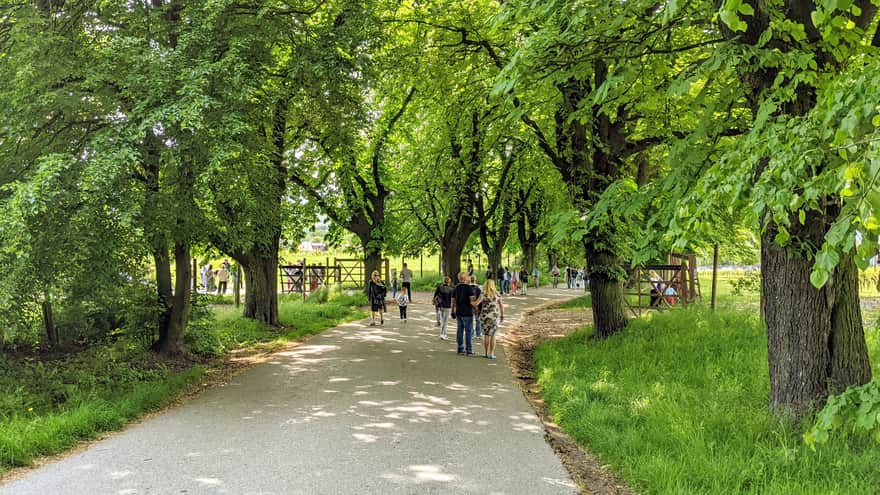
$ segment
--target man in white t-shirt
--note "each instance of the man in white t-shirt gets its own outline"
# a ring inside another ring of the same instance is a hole
[[[412,302],[411,289],[411,285],[413,276],[413,272],[409,269],[406,263],[403,263],[403,267],[400,273],[402,288],[405,291],[410,302]]]

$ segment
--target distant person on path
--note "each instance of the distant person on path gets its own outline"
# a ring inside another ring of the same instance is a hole
[[[504,269],[503,288],[502,293],[509,295],[511,292],[511,285],[512,275],[509,269],[509,267],[505,267]]]
[[[207,269],[207,282],[206,286],[208,294],[216,290],[215,283],[215,273],[211,264],[208,264]]]
[[[217,291],[218,295],[225,295],[227,288],[229,276],[229,272],[228,263],[223,263],[218,271],[218,287]]]
[[[538,288],[539,288],[539,279],[540,273],[536,265],[533,269],[532,274],[532,283],[533,287]]]
[[[482,335],[482,325],[480,317],[479,319],[481,308],[478,302],[474,309],[475,325],[474,339],[480,339]],[[482,291],[479,285],[477,284],[475,276],[470,276],[469,281],[472,288],[473,294],[475,298],[479,301]]]
[[[565,276],[567,288],[570,289],[573,287],[574,280],[572,267],[571,267],[567,265],[565,269]]]
[[[202,288],[206,293],[208,290],[208,272],[210,268],[208,264],[206,264],[201,267],[200,271]]]
[[[384,325],[385,299],[387,293],[387,289],[384,283],[380,278],[378,270],[374,270],[371,275],[371,279],[368,286],[368,294],[371,306],[371,321],[370,326],[376,326],[376,315],[378,314],[380,320],[380,324]]]
[[[519,273],[520,285],[521,295],[525,296],[527,293],[528,277],[528,273],[523,265],[520,270]]]
[[[412,285],[413,273],[408,267],[406,263],[403,263],[401,273],[400,273],[402,285],[403,290],[405,291],[408,298],[409,302],[412,302],[411,287]]]
[[[517,295],[518,286],[519,282],[519,274],[515,269],[512,273],[512,293],[513,295]]]
[[[474,272],[474,269],[473,264],[471,259],[469,258],[467,261],[467,276],[469,277],[473,276]]]
[[[454,287],[451,308],[452,317],[456,319],[457,329],[456,337],[457,349],[459,355],[474,356],[472,341],[473,323],[474,307],[476,298],[473,294],[472,286],[469,284],[467,274],[461,271],[458,275],[459,283]]]
[[[434,293],[434,297],[440,318],[440,340],[447,340],[447,326],[451,312],[454,290],[454,288],[451,277],[445,276],[443,282],[436,289]]]
[[[497,270],[495,280],[496,278],[496,284],[500,292],[503,292],[504,281],[505,275],[505,271],[503,267],[499,265]]]
[[[482,309],[480,315],[480,320],[482,321],[484,356],[490,359],[496,359],[495,352],[497,330],[504,319],[502,299],[495,286],[493,280],[487,280],[484,286],[481,298]]]
[[[558,285],[560,273],[560,269],[554,263],[554,265],[551,270],[552,282],[552,287],[554,288],[558,288]]]
[[[398,308],[399,306],[400,316],[401,320],[405,323],[407,320],[407,310],[408,298],[402,291],[397,298]]]
[[[392,296],[393,300],[397,298],[398,286],[397,269],[392,267],[391,272],[391,278]]]
[[[576,274],[575,287],[578,288],[582,288],[582,286],[584,278],[584,271],[582,268],[577,270]]]

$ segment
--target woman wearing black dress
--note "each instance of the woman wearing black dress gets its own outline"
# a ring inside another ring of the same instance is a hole
[[[385,299],[387,292],[384,282],[380,280],[379,272],[374,270],[371,275],[371,279],[368,286],[368,292],[371,308],[371,326],[375,326],[377,312],[380,319],[380,323],[384,325]]]

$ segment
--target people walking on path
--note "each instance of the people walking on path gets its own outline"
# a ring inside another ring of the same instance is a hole
[[[478,303],[474,309],[474,339],[481,339],[482,335],[482,324],[479,317],[481,308]],[[469,282],[472,287],[473,294],[476,298],[478,302],[482,292],[482,290],[476,280],[476,276],[470,276]]]
[[[535,266],[532,271],[532,276],[531,280],[533,287],[538,288],[540,285],[539,281],[540,279],[540,274],[539,270],[537,266]]]
[[[559,287],[558,286],[559,279],[560,273],[560,269],[554,263],[554,265],[551,270],[552,282],[552,286],[554,289]]]
[[[387,289],[385,284],[380,278],[379,271],[375,270],[371,273],[371,278],[368,287],[368,294],[371,306],[371,326],[375,326],[377,313],[380,320],[380,324],[384,324],[384,313],[386,309],[385,302],[385,298],[387,294]]]
[[[487,280],[482,293],[480,305],[482,306],[480,314],[480,319],[482,323],[484,356],[490,359],[496,359],[495,352],[497,330],[504,319],[503,307],[501,295],[497,291],[493,280]]]
[[[445,276],[443,282],[435,290],[433,298],[437,303],[438,311],[440,319],[440,339],[445,340],[448,338],[447,333],[447,327],[451,311],[453,298],[454,288],[451,277]]]
[[[407,309],[408,299],[406,295],[402,292],[398,295],[397,299],[400,315],[400,319],[405,323],[407,320]]]
[[[473,275],[474,273],[474,267],[471,259],[469,258],[468,257],[467,264],[467,276],[469,277]]]
[[[524,265],[519,272],[520,294],[524,296],[527,295],[528,273]]]
[[[509,267],[505,267],[504,271],[505,271],[504,277],[503,282],[504,280],[503,290],[502,292],[507,295],[511,295],[511,287],[512,275]]]
[[[574,280],[572,267],[567,265],[565,269],[566,284],[568,289],[571,289],[573,285]]]
[[[496,284],[500,292],[503,292],[503,288],[505,275],[505,271],[503,267],[499,265],[496,274]]]
[[[406,263],[403,263],[402,268],[400,275],[402,284],[402,289],[406,292],[409,302],[413,302],[412,295],[412,285],[413,273],[408,267]]]
[[[476,298],[473,292],[473,288],[469,283],[467,274],[461,271],[458,275],[459,282],[454,288],[451,306],[451,314],[456,320],[456,336],[457,350],[459,355],[474,356],[472,335],[473,331],[474,307],[476,303]]]
[[[228,263],[223,263],[220,267],[217,278],[218,282],[217,295],[225,295],[227,288],[229,276],[229,272]]]
[[[201,284],[203,289],[207,294],[208,288],[208,272],[210,269],[210,265],[206,264],[200,268]]]
[[[211,264],[207,264],[207,277],[206,288],[208,294],[216,290],[215,281],[215,272]]]
[[[398,285],[397,269],[392,267],[390,275],[391,277],[392,299],[397,299]]]

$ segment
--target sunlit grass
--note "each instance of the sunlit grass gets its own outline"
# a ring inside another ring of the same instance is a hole
[[[627,330],[604,341],[589,340],[589,327],[564,339],[545,343],[535,352],[539,380],[553,416],[564,429],[607,463],[640,493],[737,494],[841,494],[876,493],[880,484],[880,446],[865,438],[840,438],[813,452],[800,439],[806,425],[788,425],[769,416],[767,405],[769,391],[766,338],[755,312],[709,311],[698,307],[679,311],[668,311],[633,321]],[[871,330],[868,337],[876,374],[880,350],[876,331]]]

